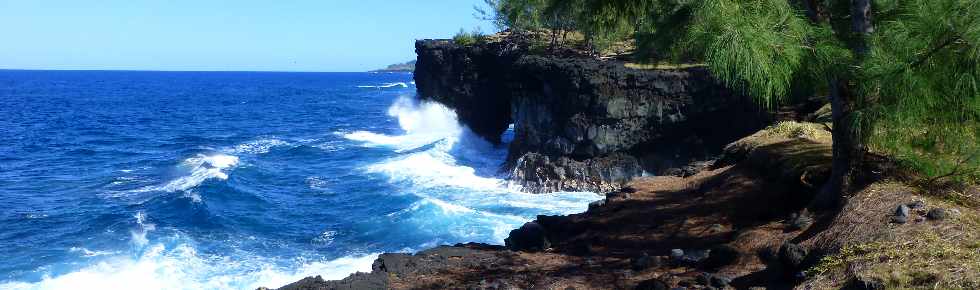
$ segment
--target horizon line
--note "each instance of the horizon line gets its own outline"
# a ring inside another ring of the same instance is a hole
[[[278,70],[177,70],[155,69],[70,69],[61,69],[57,68],[37,69],[31,68],[27,69],[19,68],[0,68],[0,71],[53,71],[76,72],[210,72],[215,73],[226,72],[233,73],[231,72],[262,73],[413,73],[411,72],[374,70],[362,71],[300,71]]]

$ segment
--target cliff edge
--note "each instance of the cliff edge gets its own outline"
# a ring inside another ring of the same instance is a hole
[[[649,70],[627,68],[623,62],[586,57],[552,56],[529,53],[526,45],[505,39],[496,41],[462,46],[446,40],[421,40],[416,43],[417,61],[415,79],[420,98],[439,102],[456,110],[460,121],[484,139],[499,143],[505,130],[513,126],[514,136],[504,169],[511,181],[529,192],[577,191],[612,192],[645,173],[660,175],[685,166],[692,161],[708,159],[717,154],[725,144],[759,129],[768,121],[768,116],[749,100],[717,82],[701,67]]]

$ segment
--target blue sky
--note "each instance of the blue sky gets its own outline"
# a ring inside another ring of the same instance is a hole
[[[488,23],[475,19],[472,8],[483,0],[170,0],[0,0],[0,69],[91,69],[278,71],[364,71],[414,59],[414,39],[446,38],[463,28],[470,30],[478,26],[487,33],[494,29]]]

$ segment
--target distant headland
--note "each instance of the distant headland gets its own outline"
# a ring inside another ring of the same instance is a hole
[[[394,64],[390,65],[383,69],[373,70],[370,72],[413,72],[415,69],[416,60],[412,60],[404,63]]]

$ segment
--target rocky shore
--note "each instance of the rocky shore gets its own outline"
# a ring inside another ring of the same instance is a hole
[[[512,125],[515,134],[503,172],[528,192],[575,191],[605,192],[606,199],[592,203],[587,212],[566,216],[541,216],[510,233],[505,246],[470,244],[438,247],[412,254],[382,254],[370,271],[332,282],[315,276],[281,287],[285,290],[320,289],[879,289],[909,285],[938,288],[980,287],[980,271],[980,213],[964,204],[933,196],[903,183],[898,172],[885,160],[870,162],[864,189],[849,197],[840,208],[816,212],[806,208],[829,175],[832,153],[830,127],[804,120],[820,120],[820,111],[811,110],[775,115],[765,114],[747,99],[715,82],[703,68],[652,70],[628,69],[621,62],[568,56],[556,57],[531,55],[523,46],[503,41],[461,46],[440,39],[416,42],[418,57],[415,76],[420,98],[437,101],[455,109],[461,122],[489,141],[500,142],[500,135]],[[980,200],[980,188],[964,193],[964,197]]]
[[[438,247],[414,254],[383,254],[376,260],[370,273],[359,273],[338,281],[327,281],[315,276],[284,286],[283,290],[312,289],[879,289],[886,289],[890,275],[919,275],[939,281],[930,262],[980,282],[980,277],[961,273],[980,269],[980,254],[968,246],[979,238],[980,216],[975,210],[917,193],[916,189],[890,180],[876,181],[849,199],[841,211],[815,212],[803,216],[799,214],[827,176],[831,154],[830,133],[816,124],[790,122],[771,127],[725,146],[724,159],[689,177],[640,177],[590,207],[587,212],[566,216],[541,216],[510,233],[506,246],[471,244]],[[930,254],[938,250],[946,261],[917,256]],[[919,263],[919,272],[907,273],[907,263]],[[882,275],[879,271],[896,268]]]
[[[504,171],[510,174],[510,179],[529,192],[578,191],[613,192],[644,172],[659,174],[717,154],[723,145],[761,128],[770,118],[747,98],[739,95],[718,83],[701,67],[664,70],[644,70],[628,68],[621,62],[574,56],[560,57],[530,54],[519,42],[501,41],[462,46],[443,40],[421,40],[416,43],[418,58],[415,75],[419,98],[440,102],[456,110],[461,122],[486,139],[499,143],[501,134],[512,124],[515,132]]]

